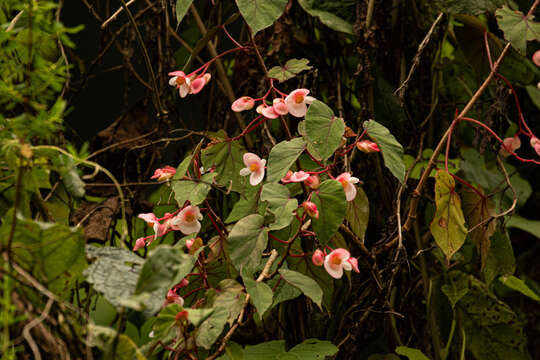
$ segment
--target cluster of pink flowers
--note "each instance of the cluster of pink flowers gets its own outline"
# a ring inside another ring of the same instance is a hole
[[[257,101],[261,101],[261,104],[257,105],[256,112],[267,118],[272,119],[276,118],[281,115],[291,114],[296,117],[304,117],[307,111],[307,105],[311,104],[316,99],[308,95],[310,90],[306,89],[297,89],[288,94],[282,94],[284,97],[272,99],[272,105],[268,105],[265,100],[265,97],[258,99],[254,99],[248,96],[241,97],[233,102],[231,109],[236,112],[239,112],[252,109]]]
[[[350,255],[349,251],[342,248],[338,248],[333,250],[328,254],[318,249],[313,253],[312,258],[313,265],[320,266],[324,265],[325,270],[329,273],[329,275],[336,279],[340,279],[343,275],[343,270],[349,271],[353,270],[359,274],[358,264],[358,260]]]
[[[517,134],[513,137],[509,137],[504,139],[502,143],[499,151],[499,155],[505,157],[509,156],[521,147],[521,140]],[[530,140],[530,145],[540,157],[540,141],[536,136],[532,136]]]
[[[175,71],[167,74],[172,78],[169,81],[169,85],[174,86],[179,90],[179,94],[181,98],[185,97],[189,94],[195,94],[199,93],[210,80],[212,76],[208,73],[204,73],[197,75],[197,73],[194,73],[187,75],[182,71]]]
[[[156,179],[159,181],[165,181],[171,179],[176,173],[176,169],[168,165],[163,168],[159,168],[155,170],[154,175],[150,178],[152,179]]]
[[[147,213],[139,214],[138,217],[144,220],[149,225],[153,227],[154,235],[140,238],[136,240],[133,250],[135,251],[149,244],[158,237],[162,236],[171,231],[180,231],[184,234],[187,235],[200,232],[201,226],[199,221],[203,218],[199,208],[196,206],[188,205],[176,213],[167,213],[161,218],[157,218],[155,214],[151,213]]]

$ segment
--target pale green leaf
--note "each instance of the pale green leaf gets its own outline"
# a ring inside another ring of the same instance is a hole
[[[227,322],[228,318],[228,310],[223,307],[217,307],[213,309],[200,309],[203,310],[213,310],[212,314],[205,320],[200,326],[195,337],[197,345],[209,350],[219,337],[221,334]]]
[[[500,282],[509,288],[513,290],[517,291],[530,298],[536,301],[540,301],[540,296],[536,293],[522,280],[514,276],[503,276],[499,278]]]
[[[272,304],[273,298],[273,293],[271,288],[266,284],[262,282],[256,282],[249,274],[245,274],[246,276],[242,275],[246,290],[251,297],[251,301],[252,301],[260,316],[262,318],[264,314]]]
[[[405,165],[403,159],[404,150],[402,146],[389,131],[387,128],[373,120],[364,122],[363,127],[367,132],[367,133],[377,144],[383,156],[385,166],[389,169],[392,174],[402,183],[404,182],[405,172]]]
[[[179,207],[183,207],[185,202],[189,200],[192,205],[199,205],[205,200],[210,190],[213,179],[217,176],[216,172],[204,174],[200,179],[185,179],[174,181],[171,186],[175,194],[175,198]]]
[[[329,179],[321,183],[319,189],[313,192],[312,200],[317,206],[319,213],[319,219],[312,218],[312,227],[322,245],[326,245],[330,239],[336,232],[339,227],[344,221],[347,208],[347,203],[342,185],[338,181]]]
[[[193,0],[177,0],[176,3],[176,12],[177,24],[179,25],[183,19],[190,7],[193,2]]]
[[[315,303],[320,307],[322,302],[323,292],[317,282],[311,278],[298,272],[286,269],[280,269],[279,272],[280,274],[286,282],[302,291],[302,293],[311,299]]]
[[[268,73],[268,77],[277,79],[279,82],[283,82],[294,77],[301,72],[307,70],[309,70],[313,67],[309,65],[308,66],[309,60],[304,58],[300,59],[291,59],[286,62],[284,66],[276,66],[271,68]]]
[[[305,141],[310,144],[315,151],[312,155],[319,160],[326,160],[333,154],[340,144],[345,130],[345,125],[343,119],[336,117],[331,109],[321,101],[315,100],[309,107],[305,117],[304,126],[305,134],[303,134]]]
[[[244,19],[253,31],[253,34],[270,26],[282,15],[287,4],[288,0],[236,0],[236,3]]]
[[[274,216],[274,222],[269,225],[268,228],[269,230],[273,231],[282,229],[290,225],[294,217],[295,211],[298,207],[298,200],[294,199],[289,199],[285,205],[271,211]]]
[[[319,18],[321,22],[330,28],[337,31],[343,32],[349,34],[353,34],[353,28],[351,24],[339,17],[329,12],[317,9],[314,0],[298,0],[299,3],[304,10],[305,11],[312,16]]]
[[[237,222],[229,234],[227,245],[231,260],[235,268],[239,270],[243,267],[253,270],[259,265],[263,251],[266,247],[268,239],[268,231],[263,227],[264,221],[264,217],[258,214],[254,214],[246,217]]]
[[[517,51],[523,55],[526,53],[527,41],[534,40],[540,40],[540,23],[533,21],[534,15],[525,16],[522,12],[513,10],[506,6],[501,7],[503,8],[497,10],[495,14],[496,14],[498,24],[504,34],[505,39],[510,42]]]
[[[506,223],[506,227],[516,228],[520,229],[529,233],[540,239],[540,220],[533,220],[524,218],[518,215],[511,215]]]
[[[410,360],[429,360],[429,358],[423,354],[420,350],[403,346],[398,346],[395,350],[397,354],[405,356]]]
[[[271,209],[279,208],[285,205],[289,201],[290,197],[290,192],[288,188],[284,185],[276,183],[268,183],[263,186],[261,197],[261,201],[266,201]]]
[[[234,205],[231,211],[225,220],[225,223],[230,223],[235,222],[244,217],[248,215],[256,213],[257,211],[259,199],[261,195],[261,185],[253,186],[248,183],[243,193],[240,194],[240,198]]]
[[[268,159],[267,172],[267,182],[270,183],[276,182],[286,175],[287,172],[304,150],[305,146],[304,140],[301,138],[296,138],[289,141],[283,141],[274,146],[271,151]]]

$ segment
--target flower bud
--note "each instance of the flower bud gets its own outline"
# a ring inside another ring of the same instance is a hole
[[[136,240],[135,245],[133,249],[133,251],[136,251],[142,248],[146,245],[145,238],[140,238]]]
[[[291,175],[292,177],[293,173],[290,169],[286,174],[281,180],[281,182],[285,184],[288,183],[292,182],[291,179]]]
[[[302,206],[306,212],[310,217],[318,219],[319,217],[319,213],[316,204],[310,201],[305,201],[302,205]]]
[[[284,99],[279,98],[275,98],[274,100],[273,98],[273,106],[274,112],[278,114],[279,115],[286,115],[288,112],[288,108],[284,100]]]
[[[188,312],[186,310],[182,310],[176,314],[175,319],[176,321],[187,320],[188,318]]]
[[[321,266],[323,265],[325,256],[323,252],[319,249],[318,249],[313,253],[312,258],[312,260],[313,264],[317,266]]]
[[[537,66],[540,66],[540,50],[537,51],[533,54],[532,59],[533,63]]]
[[[521,142],[518,136],[516,135],[517,136],[506,138],[504,139],[500,149],[499,154],[504,157],[508,156],[516,150],[520,148],[521,144]]]
[[[367,140],[365,140],[358,142],[356,145],[358,149],[359,150],[365,153],[369,153],[378,152],[380,151],[377,144],[371,141]]]
[[[320,180],[318,176],[316,175],[315,175],[308,176],[310,177],[303,182],[309,187],[314,190],[318,189],[320,184]]]
[[[540,156],[540,140],[534,136],[532,136],[530,142],[531,146],[533,147],[536,153]]]
[[[347,261],[351,264],[352,268],[355,272],[359,273],[358,262],[358,260],[356,258],[352,257],[350,257]]]
[[[254,99],[248,96],[244,96],[240,98],[236,100],[235,100],[231,106],[232,111],[239,112],[252,109],[255,103]]]

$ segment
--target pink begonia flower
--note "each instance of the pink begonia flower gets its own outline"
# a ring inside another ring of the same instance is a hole
[[[178,213],[175,217],[170,220],[170,225],[173,230],[179,230],[186,235],[199,232],[201,228],[201,223],[198,221],[204,219],[200,211],[199,207],[190,205],[188,205]]]
[[[142,238],[137,239],[135,243],[135,246],[133,247],[133,251],[136,251],[145,246],[146,246],[146,238],[142,237]]]
[[[306,96],[310,93],[308,89],[296,89],[289,94],[285,99],[285,103],[290,114],[296,117],[304,117],[307,111],[307,105],[312,103],[316,99],[310,96]]]
[[[175,303],[181,306],[183,306],[184,302],[184,299],[179,295],[178,295],[174,289],[170,289],[167,294],[166,299],[166,305]]]
[[[200,92],[206,84],[210,81],[211,77],[212,76],[208,73],[204,73],[206,74],[199,76],[195,78],[191,81],[190,89],[190,93],[192,94],[196,94]]]
[[[313,253],[312,257],[312,261],[314,265],[318,266],[322,266],[324,263],[324,253],[319,249],[318,249]]]
[[[517,136],[505,138],[502,143],[499,152],[500,155],[504,157],[508,157],[509,156],[521,147],[521,143],[520,138],[516,135]]]
[[[291,177],[293,174],[293,173],[290,169],[286,174],[281,180],[282,183],[285,184],[293,182],[291,181]]]
[[[167,232],[168,228],[168,224],[161,224],[156,216],[152,213],[142,213],[137,216],[147,222],[148,225],[152,226],[155,233],[154,239],[159,236],[163,235]]]
[[[293,182],[297,183],[302,182],[308,179],[310,175],[307,173],[303,171],[297,171],[299,172],[294,172],[290,177],[290,181]]]
[[[269,119],[274,119],[278,117],[279,115],[277,114],[272,106],[263,106],[262,111],[261,109],[261,114],[265,117]]]
[[[325,269],[333,278],[340,279],[343,275],[343,270],[350,271],[353,269],[358,272],[357,260],[355,258],[351,258],[350,254],[348,250],[341,248],[339,248],[334,250],[324,258],[324,265]]]
[[[278,114],[279,115],[285,115],[289,113],[287,105],[284,100],[285,99],[280,98],[277,98],[273,99],[273,106],[274,112]]]
[[[183,71],[173,71],[175,72],[171,72],[167,75],[172,76],[173,76],[169,81],[169,85],[178,87],[180,97],[183,98],[187,96],[191,91],[191,81],[186,75]]]
[[[250,175],[250,184],[254,186],[258,184],[263,180],[265,173],[265,168],[266,160],[260,158],[256,154],[250,153],[245,153],[243,156],[243,161],[246,167],[240,170],[240,175],[245,176]]]
[[[155,170],[154,175],[150,178],[152,179],[156,179],[159,181],[169,180],[171,178],[176,174],[176,169],[170,166],[166,166],[163,168],[159,168]]]
[[[302,206],[306,212],[310,217],[318,219],[319,217],[319,213],[316,204],[310,201],[305,201],[302,205]]]
[[[531,137],[530,143],[531,147],[533,147],[536,153],[540,156],[540,140],[537,138],[533,136],[534,137]]]
[[[380,150],[377,144],[374,142],[368,140],[364,140],[357,143],[356,145],[359,150],[365,153],[368,153],[379,152]]]
[[[252,109],[255,103],[254,99],[248,96],[244,96],[234,101],[231,106],[231,110],[235,112],[241,112],[243,111]]]
[[[338,177],[335,179],[341,183],[344,189],[347,201],[351,201],[355,199],[357,191],[355,186],[354,184],[358,183],[359,179],[355,177],[352,177],[350,173],[346,172],[338,176]]]
[[[265,108],[265,104],[261,104],[257,106],[256,111],[257,113],[262,115],[263,113],[263,109]]]
[[[540,66],[540,50],[537,51],[533,54],[532,59],[533,63],[537,66]]]
[[[320,184],[320,180],[318,176],[316,175],[311,175],[305,180],[305,184],[309,187],[314,190],[318,189]]]
[[[195,240],[193,237],[192,239],[190,239],[186,240],[186,246],[188,250],[191,249],[192,246]]]

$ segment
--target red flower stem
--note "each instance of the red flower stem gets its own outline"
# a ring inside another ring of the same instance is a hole
[[[204,69],[206,70],[209,66],[210,65],[218,59],[228,54],[241,50],[246,50],[250,48],[250,46],[241,46],[239,47],[227,50],[219,54],[215,57],[207,62],[197,69],[188,74],[187,77],[191,77],[194,73],[195,74]]]
[[[201,290],[202,290],[206,289],[204,287],[201,287],[194,289],[190,291],[183,296],[181,297],[186,298],[195,293]]]
[[[283,244],[288,244],[292,241],[290,240],[288,241],[282,240],[278,238],[270,233],[269,234],[270,238]]]
[[[221,25],[220,27],[231,41],[238,47],[240,48],[243,46],[237,42],[230,34],[227,30],[225,26],[226,25]]]
[[[306,253],[299,254],[295,254],[289,251],[289,255],[290,257],[294,257],[298,258],[301,257],[305,257],[306,255]]]

